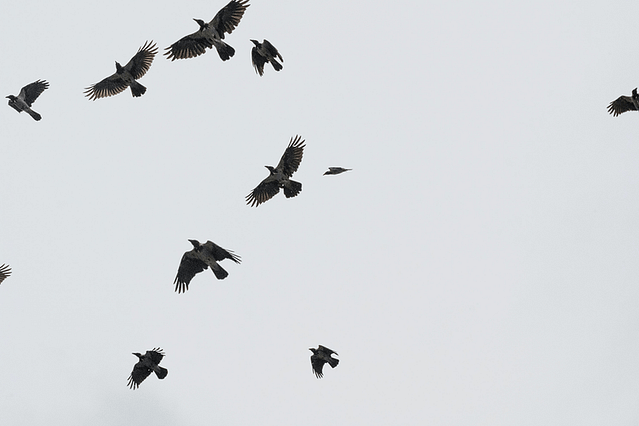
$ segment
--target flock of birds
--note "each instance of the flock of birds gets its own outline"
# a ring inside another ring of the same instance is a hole
[[[210,22],[194,19],[199,26],[198,30],[182,38],[165,49],[165,54],[169,60],[194,58],[205,53],[207,49],[215,48],[222,61],[227,61],[235,55],[235,49],[224,41],[225,34],[230,34],[236,28],[249,5],[248,0],[232,0],[221,9]],[[124,66],[115,61],[116,72],[85,89],[84,95],[93,101],[118,94],[130,88],[133,97],[141,97],[148,89],[137,81],[147,73],[158,51],[156,44],[148,40]],[[298,135],[291,139],[277,166],[265,166],[270,173],[246,197],[247,206],[258,206],[272,198],[282,189],[286,198],[296,197],[302,191],[302,183],[290,179],[301,163],[306,141]],[[182,256],[174,282],[176,293],[186,292],[194,275],[210,268],[218,280],[226,278],[229,273],[217,263],[225,259],[240,263],[240,256],[209,241],[203,244],[196,240],[189,240],[194,247]],[[144,354],[133,353],[138,359],[128,379],[128,386],[133,390],[152,373],[163,380],[169,371],[159,365],[165,355],[160,347],[148,351]],[[23,87],[18,95],[8,95],[8,105],[20,112],[25,112],[38,122],[42,116],[31,108],[36,99],[50,86],[46,80],[38,80]],[[276,71],[282,70],[283,58],[276,48],[265,38],[261,43],[256,40],[250,40],[254,45],[251,52],[252,63],[257,73],[263,77],[265,64],[269,62]],[[313,373],[319,378],[323,378],[323,367],[327,363],[334,369],[340,361],[332,356],[336,352],[320,344],[317,349],[309,348],[312,354],[310,359]],[[635,88],[630,105],[615,106],[615,116],[627,109],[639,109]],[[0,269],[0,284],[12,273],[9,265],[1,264]],[[336,175],[352,170],[340,167],[330,167],[323,175]]]

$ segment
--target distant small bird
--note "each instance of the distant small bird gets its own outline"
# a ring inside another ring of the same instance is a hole
[[[49,87],[49,83],[43,80],[38,80],[27,85],[22,88],[18,96],[10,95],[6,96],[9,100],[8,105],[10,106],[19,112],[26,111],[33,119],[37,121],[41,120],[41,115],[30,108],[43,91]]]
[[[210,22],[207,23],[200,19],[194,19],[198,24],[200,28],[199,30],[182,38],[165,49],[167,58],[172,60],[192,58],[204,54],[207,48],[211,48],[215,47],[220,57],[224,61],[228,60],[235,55],[235,49],[223,41],[226,33],[230,34],[238,25],[246,9],[249,7],[248,0],[231,0],[228,4],[221,9]]]
[[[217,279],[222,280],[228,276],[228,272],[220,266],[217,262],[225,259],[229,259],[237,263],[241,263],[241,258],[230,250],[226,250],[212,242],[208,240],[205,244],[201,244],[196,240],[189,239],[194,248],[190,251],[186,252],[182,257],[174,283],[176,286],[175,291],[179,293],[185,292],[188,288],[190,282],[194,276],[210,267]]]
[[[149,42],[147,41],[123,68],[117,61],[115,62],[116,72],[110,76],[95,84],[87,88],[84,93],[91,100],[112,96],[120,93],[130,86],[133,97],[140,97],[147,91],[146,87],[136,81],[142,77],[149,69],[158,51],[156,46],[153,41]]]
[[[264,166],[269,170],[270,174],[246,197],[247,205],[254,206],[258,206],[273,197],[283,188],[286,198],[296,197],[302,189],[302,184],[289,179],[300,165],[305,147],[304,142],[299,135],[292,139],[276,167],[268,166]]]
[[[139,358],[139,361],[135,364],[131,374],[128,380],[128,386],[132,389],[136,389],[153,371],[159,379],[164,379],[168,373],[168,369],[158,366],[165,354],[161,348],[155,348],[152,350],[148,351],[143,355],[139,353],[132,353]]]
[[[254,46],[251,53],[253,66],[258,74],[262,77],[264,70],[264,66],[269,61],[275,70],[275,71],[279,71],[284,67],[275,59],[278,58],[283,62],[283,58],[278,51],[268,40],[264,39],[262,44],[255,40],[251,39],[250,41],[254,43]]]
[[[9,265],[2,264],[1,266],[0,264],[0,282],[1,284],[4,280],[5,279],[10,276],[11,272],[11,267],[10,269]]]
[[[317,349],[309,348],[313,353],[310,358],[313,371],[318,378],[323,378],[323,373],[322,371],[324,364],[328,362],[331,367],[334,368],[338,365],[339,361],[331,356],[333,354],[338,355],[337,353],[330,349],[321,345],[319,345]]]
[[[324,173],[323,175],[336,175],[347,171],[351,171],[353,169],[348,169],[340,167],[329,167],[329,170]]]
[[[639,110],[639,96],[637,92],[637,88],[634,88],[631,97],[622,95],[618,98],[610,103],[608,107],[608,112],[614,116],[617,116],[627,111],[634,111]]]

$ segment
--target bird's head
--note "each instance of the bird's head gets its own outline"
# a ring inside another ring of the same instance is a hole
[[[119,74],[121,74],[123,71],[124,70],[122,66],[116,61],[115,64],[116,68],[116,72]]]
[[[11,100],[15,100],[17,99],[16,96],[12,95],[9,95],[5,97]]]
[[[270,172],[270,174],[274,174],[275,172],[275,168],[271,166],[265,166]]]
[[[309,348],[310,351],[313,352],[314,355],[316,353],[316,349],[314,348]]]
[[[195,249],[198,249],[199,248],[201,244],[198,242],[200,241],[189,239],[189,243],[190,241],[191,243]]]
[[[131,353],[136,356],[140,359],[142,359],[142,354],[138,353]]]
[[[204,28],[208,27],[208,24],[203,21],[203,20],[195,18],[192,19],[200,26],[200,30],[204,29]]]
[[[637,97],[638,95],[637,90],[638,90],[636,87],[634,90],[633,88],[632,95],[633,97]]]
[[[256,40],[251,39],[250,41],[253,42],[256,47],[259,47],[260,43]]]

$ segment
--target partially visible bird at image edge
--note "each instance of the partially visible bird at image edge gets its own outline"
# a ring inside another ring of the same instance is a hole
[[[637,88],[634,88],[631,96],[627,96],[623,95],[618,98],[610,103],[608,107],[608,112],[614,116],[617,116],[627,111],[635,111],[639,110],[639,96],[637,92]]]
[[[353,169],[348,169],[340,167],[329,167],[329,170],[324,173],[323,175],[336,175],[347,171],[351,171]]]
[[[2,264],[1,266],[0,264],[0,283],[2,283],[6,278],[10,276],[11,272],[11,267],[10,269],[9,265]]]

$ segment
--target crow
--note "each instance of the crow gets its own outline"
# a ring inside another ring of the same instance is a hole
[[[283,58],[278,51],[268,40],[264,39],[262,43],[260,43],[256,40],[251,39],[255,46],[253,47],[251,52],[253,65],[257,73],[262,77],[264,70],[264,65],[269,61],[275,70],[275,71],[279,71],[284,67],[275,59],[278,58],[283,62]]]
[[[30,108],[43,91],[49,87],[49,83],[43,80],[38,80],[27,85],[22,88],[18,96],[10,95],[6,96],[9,100],[8,105],[10,106],[19,112],[26,111],[33,119],[37,121],[41,120],[41,115]]]
[[[300,165],[305,147],[304,142],[299,135],[292,138],[279,163],[275,168],[271,166],[264,166],[269,170],[270,174],[246,197],[247,205],[254,206],[258,206],[275,196],[283,187],[286,198],[296,197],[302,191],[302,184],[289,179]]]
[[[182,257],[174,283],[176,285],[175,291],[179,293],[185,292],[188,288],[190,282],[196,274],[205,270],[210,267],[217,279],[222,280],[228,276],[228,272],[220,266],[217,262],[225,259],[229,259],[237,263],[241,263],[241,258],[231,251],[223,248],[208,240],[205,244],[201,244],[196,240],[189,239],[194,248],[190,251],[184,253]]]
[[[311,361],[312,369],[317,378],[323,378],[323,373],[322,371],[324,364],[328,362],[331,367],[334,368],[339,364],[339,360],[332,357],[331,354],[339,355],[337,353],[330,349],[319,344],[318,349],[310,348],[308,349],[314,353],[310,356]]]
[[[2,264],[1,266],[0,264],[0,282],[1,284],[4,280],[5,279],[10,276],[11,272],[11,267],[10,269],[9,265]]]
[[[634,110],[639,110],[639,96],[637,93],[637,87],[632,92],[631,98],[623,95],[618,98],[610,103],[608,107],[608,112],[614,116],[617,116],[627,111]]]
[[[136,81],[142,77],[149,69],[158,51],[156,46],[153,41],[149,42],[147,41],[123,68],[117,61],[115,62],[116,72],[110,76],[95,84],[87,88],[84,93],[91,100],[112,96],[120,93],[130,86],[133,97],[140,97],[147,91],[146,87]]]
[[[323,175],[335,175],[348,171],[353,170],[340,167],[329,167],[329,170],[324,173]]]
[[[132,353],[140,359],[134,366],[130,376],[128,379],[128,385],[131,389],[135,389],[139,387],[140,383],[144,381],[153,371],[159,379],[164,379],[168,373],[168,369],[158,366],[164,356],[164,351],[160,348],[155,348],[152,350],[148,351],[143,355],[139,353]]]
[[[207,48],[211,48],[215,47],[220,57],[224,61],[228,60],[235,55],[235,49],[223,41],[226,33],[230,34],[238,25],[247,7],[249,7],[248,0],[231,0],[227,5],[220,9],[213,19],[207,23],[200,19],[193,19],[200,26],[199,30],[182,38],[165,49],[164,55],[170,60],[193,58],[205,53]]]

